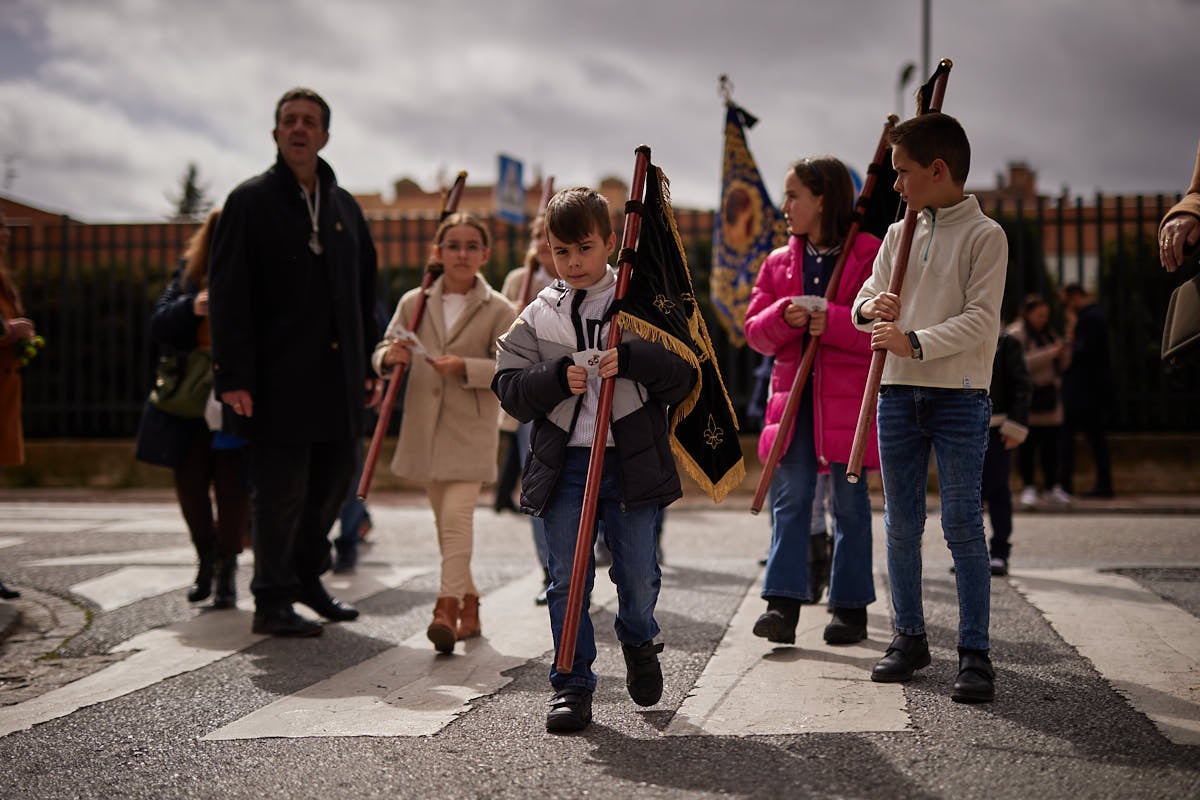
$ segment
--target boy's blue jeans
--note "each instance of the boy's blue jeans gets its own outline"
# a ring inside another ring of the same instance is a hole
[[[772,538],[761,597],[784,597],[812,601],[812,588],[809,584],[810,537],[818,466],[816,462],[811,392],[805,392],[796,416],[793,438],[780,460],[772,480]],[[845,464],[832,464],[829,488],[833,495],[834,543],[829,598],[830,605],[840,608],[864,608],[875,600],[872,572],[871,513],[867,481],[849,484],[845,478]]]
[[[885,503],[888,570],[898,633],[917,636],[925,633],[921,591],[922,572],[921,543],[926,517],[926,492],[930,449],[937,460],[943,533],[954,560],[959,610],[959,647],[980,650],[989,650],[990,572],[982,510],[981,481],[992,404],[985,391],[890,385],[880,388],[877,422]]]
[[[614,627],[619,641],[630,646],[643,645],[660,633],[654,615],[662,576],[657,560],[655,524],[659,509],[654,505],[622,510],[615,449],[609,447],[605,457],[596,517],[602,519],[613,561],[608,573],[617,588],[618,608]],[[547,595],[556,654],[560,642],[586,482],[590,448],[568,446],[561,475],[545,514],[548,551],[548,564],[551,580]],[[597,678],[591,667],[596,655],[594,632],[588,609],[595,571],[593,546],[595,535],[593,530],[585,592],[572,669],[569,673],[559,673],[556,664],[551,668],[550,681],[555,691],[572,685],[594,691]]]

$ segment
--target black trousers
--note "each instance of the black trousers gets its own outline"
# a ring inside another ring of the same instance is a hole
[[[1095,468],[1095,481],[1092,491],[1102,493],[1113,493],[1111,458],[1106,436],[1106,414],[1103,409],[1085,408],[1076,410],[1068,409],[1061,430],[1061,468],[1062,474],[1061,485],[1066,492],[1074,494],[1075,435],[1078,431],[1082,433],[1091,450]]]
[[[250,445],[251,480],[253,485],[254,544],[255,568],[251,587],[258,609],[276,608],[295,602],[303,586],[319,583],[319,576],[332,565],[328,535],[349,490],[357,466],[354,438],[342,441],[293,444],[254,442]]]
[[[242,541],[250,522],[250,494],[246,449],[214,450],[211,446],[212,436],[206,428],[198,427],[189,434],[183,457],[174,470],[176,495],[197,554],[202,560],[225,559],[235,556],[242,551]],[[216,514],[214,518],[212,497],[216,500]]]
[[[987,506],[992,528],[992,536],[990,544],[990,555],[994,558],[1008,559],[1010,554],[1010,538],[1013,526],[1013,510],[1010,484],[1011,452],[1004,447],[998,428],[990,428],[981,481],[982,499]]]

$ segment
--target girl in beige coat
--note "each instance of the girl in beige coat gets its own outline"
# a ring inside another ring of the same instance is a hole
[[[426,633],[439,652],[450,653],[456,640],[479,635],[478,592],[471,575],[474,511],[482,483],[495,480],[498,443],[499,402],[490,387],[495,367],[497,338],[508,329],[516,313],[504,296],[493,290],[478,272],[490,255],[490,236],[481,222],[469,214],[453,214],[445,219],[435,234],[434,257],[445,269],[426,293],[424,311],[414,339],[405,337],[421,288],[406,292],[371,360],[379,375],[386,375],[398,364],[409,365],[399,442],[390,468],[403,479],[424,483],[435,517],[441,556],[441,581],[433,619]]]

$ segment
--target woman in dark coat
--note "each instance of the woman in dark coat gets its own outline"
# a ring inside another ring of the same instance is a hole
[[[213,607],[230,608],[236,605],[235,567],[249,526],[250,502],[245,441],[219,431],[211,432],[204,418],[185,418],[169,414],[147,401],[137,439],[137,459],[172,468],[176,494],[200,562],[195,581],[188,591],[189,602],[200,602],[213,594],[214,576],[217,584]],[[208,259],[211,240],[220,212],[214,210],[189,241],[179,270],[156,303],[150,319],[150,334],[164,355],[182,359],[197,348],[211,349],[208,316]],[[210,485],[216,500],[216,515],[210,496]]]

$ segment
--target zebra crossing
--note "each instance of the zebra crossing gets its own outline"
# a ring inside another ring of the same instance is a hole
[[[541,572],[523,571],[499,582],[484,597],[485,637],[463,643],[452,657],[435,654],[420,628],[375,655],[274,700],[204,734],[204,741],[354,737],[431,737],[472,712],[480,699],[504,692],[516,668],[550,661],[551,642],[545,609],[532,605]],[[740,598],[729,617],[706,621],[722,630],[701,672],[660,732],[663,737],[736,737],[905,731],[913,725],[904,685],[870,683],[869,670],[890,637],[884,600],[871,615],[868,642],[833,649],[820,640],[825,614],[803,613],[795,646],[774,648],[749,632],[760,610],[759,577],[731,569]],[[1128,578],[1108,571],[1077,567],[1017,570],[1009,579],[1014,590],[1132,706],[1174,744],[1200,745],[1200,621]],[[264,637],[250,633],[251,599],[243,594],[237,609],[218,613],[195,612],[186,618],[136,634],[111,649],[123,658],[89,675],[28,700],[0,708],[0,739],[208,667],[251,648],[272,646]],[[191,583],[193,556],[189,547],[87,552],[29,559],[21,568],[49,570],[85,566],[101,573],[70,585],[70,593],[104,613],[152,602]],[[385,562],[405,549],[385,545],[353,575],[328,577],[331,592],[353,603],[430,580],[437,567],[433,559],[390,567]],[[61,519],[37,519],[41,531],[132,533],[161,530],[171,515],[162,510],[115,522],[113,510],[80,508]],[[616,602],[613,584],[598,574],[591,613],[612,614]],[[0,547],[14,548],[35,534],[28,524],[8,525],[0,519]],[[431,525],[423,511],[409,510],[396,516],[409,526]],[[879,597],[887,598],[886,576],[879,574]],[[510,540],[491,544],[496,553],[512,547]],[[1096,625],[1097,604],[1104,604],[1104,625]]]

